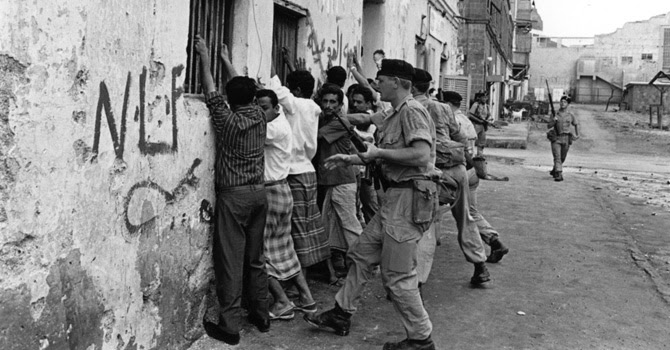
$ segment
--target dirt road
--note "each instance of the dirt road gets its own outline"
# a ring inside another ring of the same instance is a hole
[[[512,250],[499,264],[488,264],[493,280],[480,289],[474,289],[468,284],[473,265],[466,263],[457,245],[452,219],[448,221],[429,282],[424,288],[425,304],[434,326],[433,336],[439,349],[664,349],[670,346],[670,212],[639,189],[644,185],[657,189],[670,179],[669,158],[644,152],[640,155],[626,152],[618,132],[605,129],[595,107],[577,108],[583,127],[583,139],[576,143],[568,157],[565,182],[555,183],[549,175],[551,160],[543,129],[533,129],[529,150],[485,150],[490,156],[489,169],[497,175],[510,177],[510,182],[483,182],[479,189],[480,209]],[[376,276],[365,290],[349,336],[341,337],[312,329],[299,317],[292,321],[274,323],[270,333],[260,334],[250,326],[245,328],[242,343],[234,349],[380,349],[385,341],[404,338],[404,332],[392,306],[385,298],[380,279]],[[321,310],[332,307],[335,289],[320,282],[310,282]],[[197,350],[230,348],[204,336],[190,349]]]

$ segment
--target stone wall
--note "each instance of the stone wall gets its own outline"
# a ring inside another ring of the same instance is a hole
[[[623,101],[627,103],[627,108],[636,112],[648,114],[650,105],[656,105],[660,104],[661,92],[656,87],[645,84],[631,84],[626,87],[626,95]],[[664,86],[665,91],[663,95],[663,104],[665,113],[670,112],[670,85]],[[654,109],[654,117],[656,114],[656,109]]]

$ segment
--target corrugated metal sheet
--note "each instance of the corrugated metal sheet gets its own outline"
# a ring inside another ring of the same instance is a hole
[[[463,100],[461,104],[460,109],[463,113],[467,115],[469,106],[470,96],[471,80],[469,76],[444,76],[443,79],[442,91],[454,91],[458,93],[462,96]]]

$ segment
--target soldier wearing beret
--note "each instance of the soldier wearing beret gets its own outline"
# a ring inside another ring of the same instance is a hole
[[[434,220],[437,206],[437,187],[432,178],[440,174],[435,168],[435,127],[426,109],[412,97],[411,90],[414,68],[405,61],[384,59],[377,75],[378,85],[382,100],[390,102],[393,108],[381,121],[379,148],[368,143],[366,152],[352,155],[340,154],[334,155],[326,160],[327,167],[335,167],[378,162],[389,186],[386,190],[378,213],[366,227],[357,242],[352,245],[348,253],[350,265],[344,285],[337,293],[335,307],[318,315],[305,315],[306,321],[314,326],[333,329],[338,335],[348,335],[351,323],[351,316],[356,310],[355,302],[365,285],[374,274],[374,267],[379,264],[384,285],[400,315],[408,338],[398,343],[387,342],[382,349],[410,349],[433,350],[435,346],[431,338],[432,324],[422,302],[418,287],[417,266],[417,244]]]
[[[450,107],[447,105],[428,98],[427,93],[432,77],[429,72],[421,69],[415,69],[412,91],[415,99],[424,105],[429,113],[436,127],[436,167],[458,184],[455,195],[455,201],[451,205],[451,211],[456,223],[458,241],[467,261],[474,264],[474,272],[470,281],[474,286],[490,281],[490,275],[485,264],[487,257],[477,224],[470,214],[470,206],[469,199],[471,198],[465,164],[464,144],[467,140],[460,134],[460,127]],[[421,283],[425,283],[430,272],[432,265],[436,239],[440,226],[438,220],[420,243],[420,261],[418,269]]]

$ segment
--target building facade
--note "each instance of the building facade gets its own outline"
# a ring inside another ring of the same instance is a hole
[[[512,72],[513,76],[508,80],[510,90],[509,97],[515,100],[522,100],[528,98],[528,81],[530,65],[530,55],[532,48],[532,30],[542,30],[542,21],[534,5],[534,0],[513,0],[512,5],[512,12],[514,19],[513,53],[512,60],[513,68]]]
[[[545,81],[549,81],[551,88],[570,94],[576,102],[589,103],[617,103],[622,100],[625,86],[632,83],[647,83],[660,71],[670,71],[670,13],[653,17],[646,21],[628,22],[613,33],[598,35],[592,38],[551,38],[535,35],[533,42],[533,51],[531,55],[531,75],[530,84],[539,99],[541,95],[546,95]]]
[[[511,15],[511,6],[509,0],[472,0],[461,2],[462,23],[459,29],[459,45],[463,48],[464,60],[464,74],[472,77],[471,94],[478,92],[485,92],[489,94],[491,114],[496,120],[502,111],[502,105],[509,96],[509,90],[507,82],[512,73],[514,21]]]
[[[374,50],[384,49],[387,58],[401,58],[432,73],[437,88],[442,78],[464,74],[463,53],[458,44],[459,0],[269,0],[113,1],[30,2],[10,0],[0,9],[0,245],[0,303],[2,309],[0,341],[1,349],[184,349],[203,334],[201,320],[215,299],[209,287],[212,279],[211,240],[214,194],[214,135],[203,99],[193,39],[197,33],[209,40],[213,60],[218,60],[220,42],[227,43],[238,73],[266,82],[273,63],[282,79],[287,74],[280,57],[283,48],[323,84],[327,68],[338,65],[346,67],[350,56],[358,55],[367,77],[375,78]],[[212,67],[216,83],[221,92],[227,77],[220,63]]]
[[[433,87],[437,89],[442,85],[442,81],[446,76],[462,75],[462,61],[458,45],[458,0],[421,0],[417,1],[401,0],[365,0],[363,10],[363,43],[362,54],[363,72],[365,76],[373,79],[376,75],[377,67],[372,54],[378,50],[384,51],[386,58],[403,59],[416,67],[427,70],[433,77]]]

